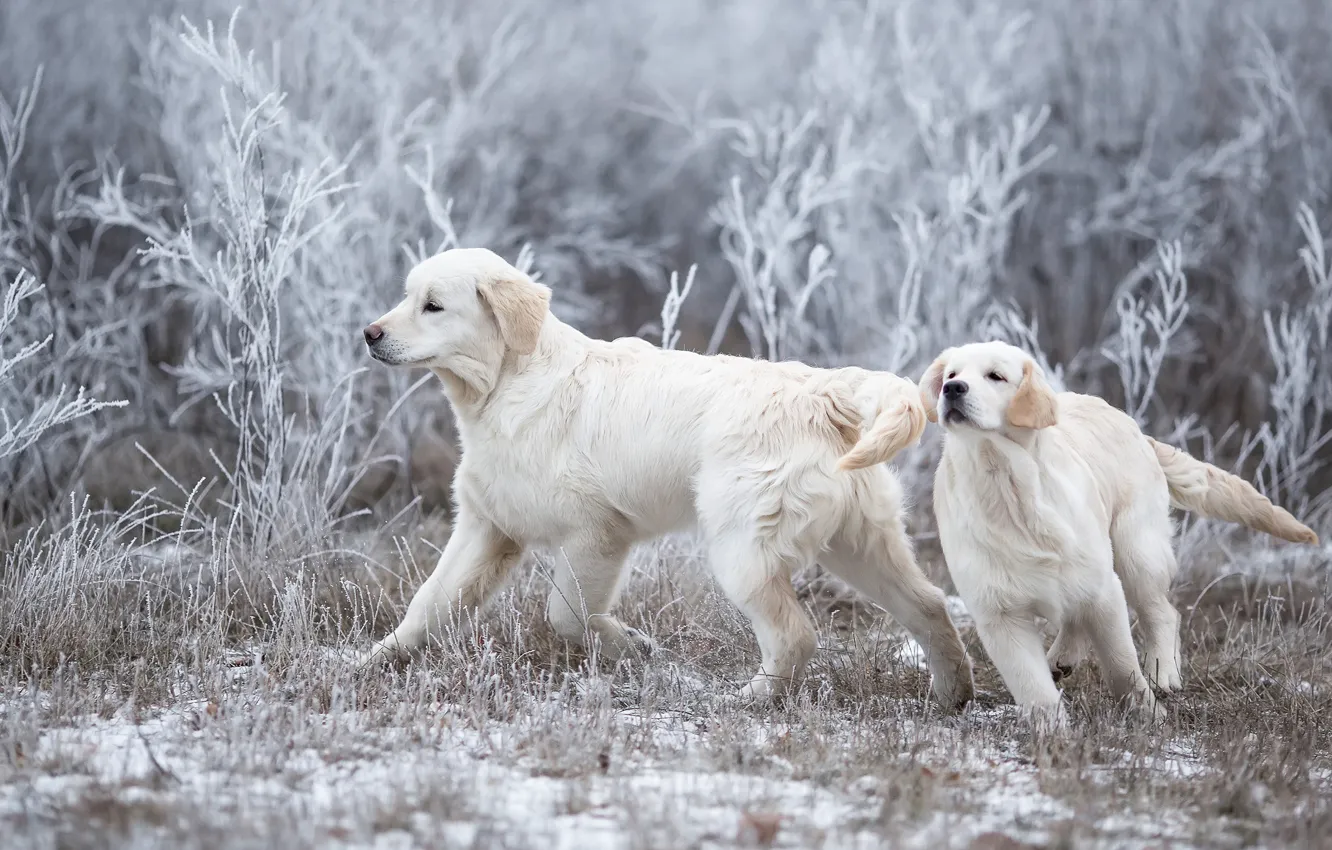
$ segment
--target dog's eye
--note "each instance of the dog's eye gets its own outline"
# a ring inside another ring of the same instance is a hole
[[[947,375],[947,379],[950,380],[954,379],[956,376],[956,371],[952,371]]]
[[[1006,379],[1001,375],[996,372],[991,372],[986,375],[987,380],[998,382],[1006,382]]]
[[[422,308],[424,312],[432,313],[443,311],[443,307],[432,301],[427,301]]]

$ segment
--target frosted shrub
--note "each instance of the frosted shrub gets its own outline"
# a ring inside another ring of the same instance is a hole
[[[1123,386],[1127,411],[1142,427],[1148,424],[1148,409],[1155,399],[1158,379],[1163,365],[1171,354],[1171,343],[1183,326],[1189,314],[1187,281],[1183,268],[1182,247],[1177,243],[1158,246],[1160,267],[1152,276],[1153,287],[1149,296],[1135,296],[1128,290],[1121,292],[1116,307],[1119,321],[1116,340],[1102,348],[1103,355],[1117,367]]]
[[[31,201],[18,182],[19,167],[27,148],[28,130],[43,76],[37,71],[31,85],[21,90],[12,104],[0,95],[0,479],[6,492],[0,499],[0,506],[23,497],[16,491],[24,477],[24,454],[61,427],[106,408],[124,406],[124,401],[95,401],[86,387],[71,388],[59,372],[58,361],[53,361],[53,322],[48,303],[37,307],[44,288],[26,264],[20,243],[36,241],[40,236],[31,219]],[[4,521],[6,511],[0,509],[0,521]]]
[[[738,299],[744,298],[746,309],[739,317],[754,355],[776,360],[804,357],[829,358],[833,343],[821,333],[821,322],[809,314],[812,302],[820,298],[820,289],[834,277],[829,249],[818,241],[819,219],[850,195],[855,180],[866,165],[847,149],[844,133],[835,147],[828,144],[816,128],[819,116],[813,111],[799,115],[785,108],[772,115],[725,125],[734,134],[733,149],[753,175],[748,184],[738,176],[731,178],[727,195],[712,212],[721,229],[721,250],[738,281],[718,324],[725,324]]]
[[[677,329],[680,311],[693,286],[697,267],[691,266],[682,285],[677,271],[670,275],[667,294],[663,302],[661,313],[661,348],[668,350],[674,350],[682,333]]]
[[[1317,527],[1332,515],[1332,490],[1312,486],[1326,468],[1326,448],[1332,441],[1332,352],[1329,335],[1332,330],[1332,270],[1326,252],[1326,243],[1312,209],[1302,204],[1297,218],[1307,244],[1299,252],[1308,283],[1307,299],[1302,306],[1289,305],[1263,314],[1267,345],[1277,371],[1270,389],[1270,406],[1276,417],[1250,438],[1249,447],[1258,446],[1262,454],[1257,471],[1259,485],[1265,493]]]
[[[41,288],[30,274],[21,271],[12,285],[0,280],[0,476],[10,483],[18,480],[16,468],[10,460],[31,447],[48,432],[77,419],[107,408],[124,406],[124,401],[98,401],[89,397],[83,387],[71,392],[67,386],[60,386],[52,395],[36,392],[37,383],[19,382],[18,376],[36,363],[30,362],[50,346],[52,338],[50,334],[39,340],[23,343],[19,321],[22,302],[35,296]]]
[[[341,198],[348,190],[344,164],[331,154],[310,162],[310,149],[329,151],[311,127],[293,120],[261,64],[236,44],[235,20],[221,38],[210,24],[202,31],[187,23],[181,36],[159,29],[151,52],[153,80],[170,93],[174,80],[206,70],[222,83],[212,98],[195,106],[218,117],[221,135],[206,146],[181,138],[194,166],[182,223],[174,227],[119,182],[104,182],[99,196],[86,204],[84,215],[133,227],[147,238],[143,259],[149,277],[184,293],[196,312],[194,342],[174,375],[185,404],[211,404],[235,438],[235,456],[213,458],[231,491],[228,540],[265,551],[280,544],[321,537],[338,513],[353,459],[346,441],[357,409],[355,339],[337,332],[357,325],[364,308],[344,283],[352,274],[340,245],[348,238]]]
[[[948,19],[950,29],[925,32],[912,17],[935,17],[935,11],[873,2],[863,7],[830,3],[828,21],[798,85],[795,102],[712,125],[729,141],[728,158],[734,173],[712,215],[720,228],[720,248],[736,279],[713,335],[714,346],[735,311],[755,356],[803,357],[825,362],[859,362],[902,372],[917,368],[944,345],[969,337],[1005,260],[1015,217],[1028,200],[1022,183],[1051,157],[1052,150],[1038,142],[1049,112],[1011,106],[999,85],[1021,66],[1024,20],[999,11]],[[973,46],[982,70],[971,68],[963,79],[955,68],[958,42]]]

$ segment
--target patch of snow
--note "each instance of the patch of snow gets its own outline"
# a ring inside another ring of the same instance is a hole
[[[905,666],[917,668],[923,670],[928,670],[927,657],[925,650],[918,642],[911,638],[906,638],[898,647],[895,654],[898,661]]]
[[[882,778],[866,774],[842,783],[807,777],[789,760],[770,751],[744,772],[720,770],[706,759],[710,723],[683,711],[618,710],[607,720],[634,740],[650,742],[640,749],[614,753],[600,771],[583,767],[564,776],[539,754],[522,753],[523,724],[567,709],[554,701],[533,705],[529,719],[472,728],[465,707],[442,703],[427,708],[428,726],[380,727],[353,710],[311,715],[302,722],[329,735],[303,734],[283,751],[274,731],[262,727],[263,704],[253,706],[253,716],[214,717],[215,707],[200,700],[139,717],[81,718],[76,724],[41,730],[27,768],[0,775],[0,823],[38,809],[56,818],[96,784],[126,802],[175,803],[194,816],[258,824],[294,819],[323,844],[347,848],[394,848],[468,843],[498,832],[515,844],[569,850],[610,850],[640,843],[713,846],[734,844],[746,812],[779,819],[778,847],[812,842],[848,848],[881,846],[887,828],[899,846],[938,850],[966,846],[983,832],[1001,832],[1021,841],[1044,842],[1076,812],[1044,789],[1041,769],[1022,757],[1017,742],[968,734],[962,726],[905,720],[904,734],[932,743],[922,751],[897,754],[902,766],[921,770],[931,794],[921,811],[902,816],[884,795]],[[1182,815],[1115,815],[1098,825],[1131,848],[1184,835]],[[1177,741],[1139,768],[1186,778],[1206,769],[1190,741]],[[740,731],[758,748],[770,747],[800,730],[759,717]],[[981,723],[1017,722],[1013,706],[971,712]],[[830,743],[854,747],[854,731]],[[402,715],[421,718],[419,707]],[[331,749],[311,742],[336,741]]]

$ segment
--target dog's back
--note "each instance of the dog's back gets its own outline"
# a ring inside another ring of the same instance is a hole
[[[605,341],[588,338],[570,328],[559,328],[522,374],[506,379],[483,414],[463,434],[465,457],[489,470],[487,492],[474,495],[516,525],[555,536],[566,532],[562,518],[572,521],[590,511],[618,516],[645,536],[680,529],[694,522],[701,474],[719,470],[759,478],[776,474],[796,481],[810,474],[809,490],[841,503],[850,492],[849,473],[836,468],[839,461],[861,447],[855,458],[861,467],[887,459],[919,436],[925,421],[913,384],[895,376],[863,370],[822,370],[804,364],[661,350],[637,338]],[[533,506],[521,494],[534,492],[548,494]]]
[[[1059,398],[1062,435],[1090,467],[1113,518],[1135,504],[1166,512],[1170,506],[1242,525],[1293,542],[1317,544],[1317,535],[1242,479],[1176,448],[1147,437],[1130,417],[1097,397],[1064,392]]]
[[[1133,419],[1099,397],[1063,391],[1058,396],[1060,422],[1049,431],[1049,436],[1062,442],[1086,464],[1095,482],[1110,522],[1137,503],[1146,502],[1163,512],[1169,508],[1169,493],[1165,476],[1149,443]]]

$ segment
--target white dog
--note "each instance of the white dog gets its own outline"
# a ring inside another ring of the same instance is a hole
[[[946,428],[945,449],[936,477],[934,501],[943,551],[954,583],[974,617],[984,646],[1019,705],[1052,711],[1063,722],[1055,676],[1081,659],[1090,643],[1116,695],[1138,697],[1152,711],[1156,703],[1132,644],[1126,598],[1137,613],[1144,633],[1147,676],[1164,692],[1181,687],[1178,615],[1168,596],[1176,569],[1170,506],[1240,523],[1293,542],[1317,543],[1316,535],[1241,479],[1143,435],[1132,418],[1096,397],[1051,390],[1040,367],[1023,351],[1005,343],[988,342],[946,349],[918,383],[931,420]],[[1053,647],[1046,653],[1033,618],[1041,617],[1058,629]]]
[[[857,369],[821,370],[803,365],[661,350],[640,339],[593,340],[548,313],[549,290],[488,250],[449,250],[417,265],[408,276],[404,301],[364,330],[372,356],[386,364],[428,367],[441,379],[456,416],[463,454],[454,479],[455,528],[434,572],[417,592],[399,626],[369,651],[368,660],[417,651],[462,613],[482,607],[531,545],[560,547],[547,614],[557,633],[574,642],[593,634],[611,659],[651,645],[608,613],[616,600],[627,552],[633,543],[697,524],[706,541],[712,569],[724,592],[752,622],[761,651],[761,669],[741,695],[766,699],[798,678],[815,648],[815,632],[791,585],[791,572],[819,560],[882,606],[927,649],[936,697],[949,708],[966,702],[972,694],[971,664],[938,590],[919,569],[903,527],[901,486],[883,462],[918,439],[927,422],[915,384],[896,376]]]

